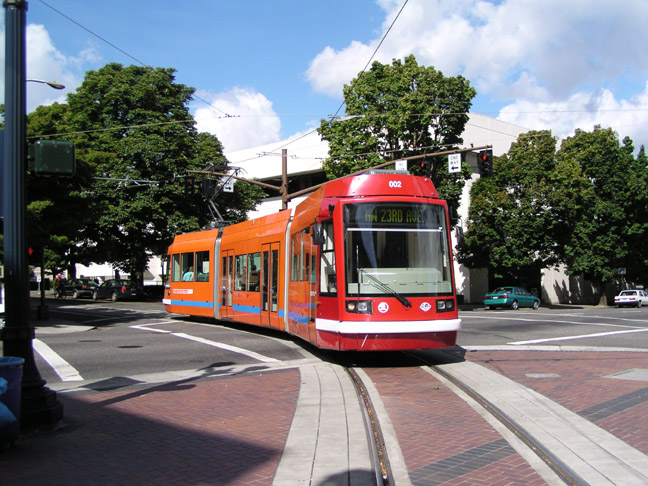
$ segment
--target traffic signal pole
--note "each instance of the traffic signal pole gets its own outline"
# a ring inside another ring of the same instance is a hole
[[[32,346],[36,331],[30,324],[30,305],[26,235],[26,199],[25,195],[26,165],[26,132],[25,113],[26,109],[25,84],[25,15],[28,6],[26,0],[4,0],[5,16],[5,106],[4,183],[4,254],[5,276],[5,326],[1,329],[0,336],[3,342],[3,355],[24,358],[21,395],[21,427],[26,428],[54,425],[61,421],[64,409],[56,397],[56,393],[47,388],[36,366]]]

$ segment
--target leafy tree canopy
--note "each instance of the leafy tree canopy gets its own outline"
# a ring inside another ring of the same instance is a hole
[[[614,281],[621,266],[627,269],[629,278],[648,278],[648,248],[645,244],[645,239],[648,235],[648,214],[646,208],[648,204],[648,170],[645,164],[645,153],[641,152],[639,157],[634,158],[632,141],[626,137],[621,145],[616,134],[612,129],[596,126],[592,132],[577,130],[574,136],[564,141],[558,154],[559,163],[564,167],[577,167],[580,178],[569,181],[579,186],[578,197],[574,200],[577,204],[570,213],[575,217],[567,220],[571,231],[565,232],[559,241],[564,249],[564,260],[571,274],[582,274],[594,282],[601,283]]]
[[[539,280],[540,270],[564,262],[569,274],[582,275],[597,284],[614,281],[620,267],[626,267],[629,279],[641,281],[648,278],[648,247],[644,244],[648,233],[648,175],[647,160],[643,147],[635,159],[631,140],[627,137],[621,145],[614,130],[595,127],[592,132],[577,130],[574,136],[564,140],[559,151],[550,131],[532,132],[521,135],[506,155],[495,159],[494,177],[477,180],[472,188],[467,232],[458,252],[459,261],[472,268],[487,267],[498,277]]]
[[[555,156],[556,142],[550,131],[532,131],[520,136],[512,146],[508,154],[495,158],[493,177],[481,178],[474,183],[471,192],[471,205],[469,210],[468,229],[458,253],[458,260],[471,267],[486,267],[494,269],[494,277],[509,278],[513,275],[523,276],[532,281],[541,269],[558,262],[555,242],[556,232],[558,227],[551,211],[554,188],[552,176],[555,166]]]
[[[408,156],[444,151],[462,142],[461,136],[467,121],[472,99],[477,93],[462,76],[448,77],[431,67],[419,66],[414,56],[410,54],[404,61],[394,60],[390,66],[375,61],[370,70],[361,73],[344,88],[344,99],[346,106],[346,116],[341,120],[322,120],[319,131],[322,137],[329,142],[329,156],[322,165],[329,178],[336,178],[392,160]],[[457,208],[465,178],[470,178],[470,168],[466,165],[460,174],[449,174],[445,157],[432,160],[431,177],[440,195]]]
[[[70,228],[53,234],[69,236],[75,254],[70,262],[109,262],[141,282],[145,268],[151,256],[164,254],[175,234],[199,229],[212,219],[200,190],[185,195],[184,181],[191,170],[202,170],[209,166],[224,169],[227,165],[220,142],[210,134],[198,134],[188,108],[194,89],[175,82],[174,69],[109,64],[98,70],[89,72],[76,92],[68,96],[68,104],[39,109],[30,120],[30,134],[36,136],[65,133],[75,144],[78,176],[68,181],[69,186],[57,179],[49,187],[57,188],[63,199],[72,196],[67,207],[53,194],[39,200],[33,209],[42,222],[51,221],[46,211],[67,211]],[[253,208],[263,191],[237,184],[235,195],[227,201],[226,218],[235,221],[244,220],[246,211]],[[42,181],[33,181],[34,187]]]

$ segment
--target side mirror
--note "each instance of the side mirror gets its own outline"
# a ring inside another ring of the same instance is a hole
[[[313,244],[320,246],[323,245],[325,240],[324,235],[323,227],[321,223],[314,223],[312,226],[312,236]]]

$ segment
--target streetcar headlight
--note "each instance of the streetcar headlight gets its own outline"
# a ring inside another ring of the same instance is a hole
[[[372,314],[372,302],[363,300],[362,301],[356,300],[350,300],[346,302],[346,308],[347,312],[352,313],[368,314]]]
[[[452,299],[446,299],[442,300],[437,300],[436,304],[436,308],[437,312],[446,312],[453,311],[455,307],[454,300]]]

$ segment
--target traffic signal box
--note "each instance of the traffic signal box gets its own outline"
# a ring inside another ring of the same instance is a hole
[[[424,159],[423,159],[418,162],[419,170],[420,175],[427,177],[431,177],[431,160],[426,158]]]
[[[73,143],[68,141],[39,140],[28,147],[28,169],[36,175],[45,176],[73,177],[76,171],[75,156],[75,148]]]
[[[197,183],[195,178],[193,177],[186,177],[184,183],[184,190],[186,195],[193,195],[195,192]]]
[[[478,166],[479,172],[481,177],[489,177],[493,175],[492,149],[483,150],[478,153]]]

